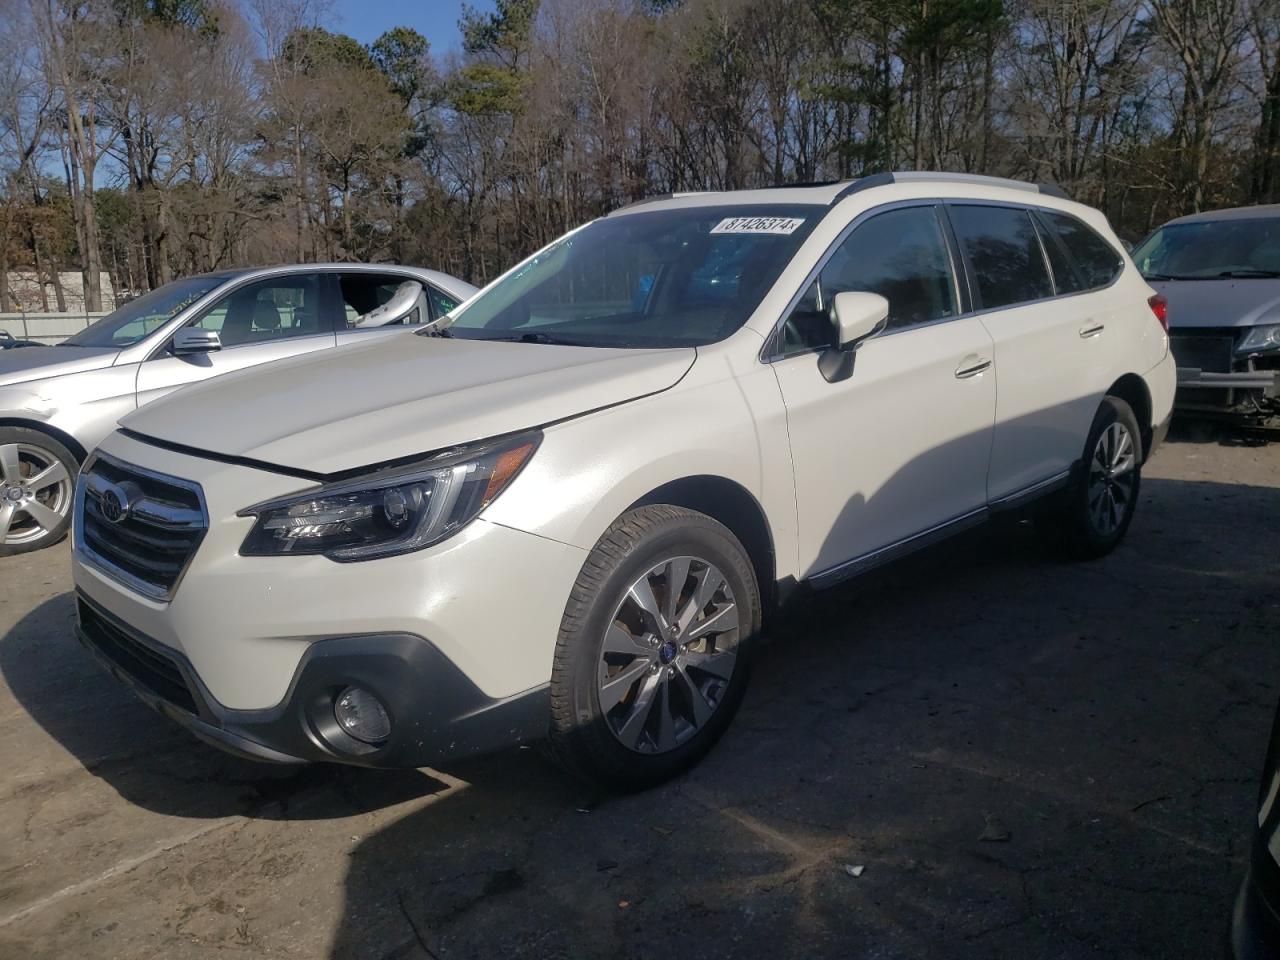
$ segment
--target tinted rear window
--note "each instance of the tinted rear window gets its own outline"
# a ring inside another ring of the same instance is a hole
[[[973,271],[982,309],[992,309],[1053,296],[1053,287],[1034,226],[1028,210],[1008,207],[969,205],[955,205],[950,208],[953,224]]]
[[[1123,265],[1123,260],[1119,252],[1083,222],[1069,215],[1041,210],[1040,215],[1061,240],[1078,268],[1086,288],[1091,289],[1106,286],[1118,275]]]

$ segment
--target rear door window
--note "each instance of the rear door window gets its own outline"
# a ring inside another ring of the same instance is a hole
[[[1021,208],[983,205],[956,204],[949,207],[952,222],[958,239],[967,257],[982,309],[997,309],[1053,296],[1054,291],[1047,264],[1029,211]]]
[[[390,301],[401,284],[414,278],[408,276],[364,273],[346,273],[339,276],[339,285],[345,318],[344,327],[349,328],[356,326],[361,317]],[[404,318],[389,325],[418,325],[428,322],[431,318],[422,315],[424,311],[417,307]],[[424,284],[429,292],[433,289]]]
[[[1094,289],[1106,286],[1119,274],[1123,266],[1123,258],[1115,248],[1079,219],[1066,214],[1050,211],[1040,211],[1040,215],[1061,240],[1079,270],[1086,289]]]

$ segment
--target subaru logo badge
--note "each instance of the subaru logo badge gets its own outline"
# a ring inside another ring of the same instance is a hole
[[[128,517],[131,507],[127,492],[120,486],[112,485],[103,491],[100,498],[100,508],[104,519],[113,524],[118,524],[122,522]]]

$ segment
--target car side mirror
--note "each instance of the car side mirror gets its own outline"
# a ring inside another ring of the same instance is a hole
[[[395,324],[405,319],[416,309],[420,309],[419,317],[425,320],[429,315],[424,286],[416,281],[405,281],[399,285],[389,300],[384,304],[358,317],[354,324],[355,328],[376,328]]]
[[[829,383],[847,379],[853,372],[855,350],[865,341],[883,330],[887,322],[890,302],[880,294],[857,291],[845,291],[834,295],[830,312],[832,331],[832,346],[819,357],[819,370]]]
[[[196,327],[184,327],[176,332],[173,338],[172,349],[173,354],[181,356],[186,355],[206,354],[222,350],[219,332]]]
[[[879,294],[856,291],[839,292],[834,296],[831,309],[831,318],[834,332],[833,343],[836,349],[843,351],[854,351],[862,342],[880,332],[886,324],[890,305],[887,299]]]

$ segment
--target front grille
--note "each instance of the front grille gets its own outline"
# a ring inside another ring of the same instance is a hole
[[[153,647],[138,640],[81,598],[77,604],[82,636],[98,651],[151,693],[192,714],[198,714],[197,705],[181,669],[173,659]]]
[[[1170,336],[1170,348],[1174,356],[1177,367],[1212,372],[1231,372],[1234,355],[1235,338],[1233,334],[1208,331],[1171,331]]]
[[[169,600],[207,529],[207,516],[200,487],[192,482],[136,467],[102,454],[96,454],[84,473],[78,489],[76,527],[77,546],[86,560],[134,590],[153,599]]]

